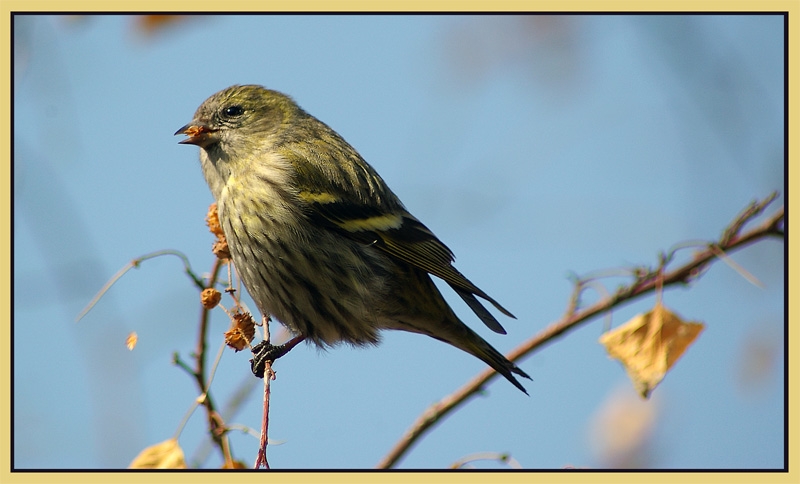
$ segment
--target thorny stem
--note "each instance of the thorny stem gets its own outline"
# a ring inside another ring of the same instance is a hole
[[[763,211],[766,206],[776,198],[776,192],[760,202],[753,202],[727,227],[719,241],[707,244],[705,249],[695,254],[690,261],[670,271],[663,267],[671,261],[674,252],[661,258],[660,265],[656,270],[643,271],[636,273],[636,280],[628,286],[621,287],[615,294],[581,310],[577,309],[578,296],[586,281],[576,280],[576,291],[571,299],[566,312],[559,321],[553,323],[506,355],[509,360],[516,361],[594,317],[624,303],[630,302],[659,288],[690,283],[702,274],[702,270],[717,259],[719,251],[728,252],[738,249],[764,238],[773,237],[785,238],[783,206],[759,225],[742,234],[740,232],[744,225]],[[446,416],[479,392],[489,380],[498,375],[489,367],[453,393],[447,396],[424,411],[376,467],[385,469],[393,467],[423,435]]]

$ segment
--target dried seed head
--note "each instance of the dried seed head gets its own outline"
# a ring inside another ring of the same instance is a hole
[[[238,312],[233,314],[232,321],[232,326],[230,330],[224,333],[226,344],[238,352],[248,347],[255,334],[255,322],[250,313],[240,313]]]
[[[201,296],[201,303],[205,309],[211,309],[217,306],[221,299],[221,293],[217,290],[213,288],[207,288],[202,291]]]
[[[223,235],[222,237],[215,242],[212,246],[212,251],[219,259],[224,260],[230,260],[231,256],[228,244]]]
[[[219,220],[218,212],[216,203],[212,203],[209,208],[206,218],[206,222],[208,226],[211,233],[218,237],[225,237]]]

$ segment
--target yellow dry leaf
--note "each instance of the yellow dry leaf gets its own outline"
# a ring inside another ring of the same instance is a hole
[[[626,369],[637,390],[643,398],[647,398],[652,390],[658,385],[665,375],[705,327],[701,322],[684,322],[681,318],[664,307],[660,302],[649,312],[638,315],[623,325],[602,335],[599,342],[605,346],[611,357],[620,361]]]
[[[187,468],[184,458],[184,454],[176,439],[172,438],[157,444],[153,445],[142,450],[128,467],[134,469],[183,469]]]
[[[135,347],[137,343],[138,339],[138,336],[136,332],[132,332],[127,336],[126,341],[126,345],[128,349],[132,351]]]

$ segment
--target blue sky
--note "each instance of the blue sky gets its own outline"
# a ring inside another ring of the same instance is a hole
[[[747,203],[784,187],[784,32],[780,16],[208,16],[185,21],[152,36],[141,35],[131,17],[16,17],[14,95],[14,466],[26,468],[123,468],[144,447],[169,438],[198,394],[189,376],[170,363],[174,351],[189,361],[200,313],[197,294],[174,257],[154,259],[127,274],[79,324],[73,319],[106,280],[131,259],[167,247],[185,252],[197,272],[209,271],[213,260],[203,218],[212,197],[201,175],[195,147],[179,145],[174,133],[209,95],[232,84],[256,83],[291,94],[300,105],[339,132],[373,165],[409,208],[457,254],[457,268],[519,317],[501,320],[509,335],[491,334],[450,291],[444,293],[462,319],[504,353],[562,316],[571,292],[568,274],[655,264],[658,252],[685,240],[713,240]],[[703,321],[708,327],[653,394],[655,424],[645,448],[646,465],[659,468],[774,468],[783,466],[784,244],[766,240],[732,256],[766,286],[756,288],[724,263],[717,263],[691,287],[666,291],[663,302],[686,319]],[[271,411],[270,464],[276,468],[364,468],[373,467],[424,409],[482,370],[482,362],[428,337],[392,332],[378,348],[319,351],[303,344],[277,363]],[[399,464],[403,468],[441,468],[475,451],[508,452],[526,468],[601,467],[607,464],[591,443],[598,413],[613,396],[633,394],[624,371],[597,342],[606,322],[598,318],[518,363],[532,377],[527,398],[505,381],[493,380],[486,392],[439,425]],[[247,354],[226,350],[211,389],[221,405],[244,385],[255,388],[230,422],[258,428],[261,408],[260,383],[250,374]],[[203,453],[204,415],[198,410],[179,439],[190,460]],[[257,439],[233,432],[234,455],[251,464]],[[614,326],[653,306],[652,296],[613,312]],[[229,322],[218,310],[210,332],[210,357],[215,356]],[[767,362],[754,379],[744,377],[756,353]],[[139,334],[138,348],[128,352],[123,341],[131,330]],[[625,279],[603,280],[609,292]],[[204,467],[220,465],[213,450]],[[599,297],[589,290],[585,304]]]

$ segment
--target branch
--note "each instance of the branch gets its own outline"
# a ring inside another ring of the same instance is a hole
[[[99,291],[87,305],[76,317],[75,321],[77,322],[81,320],[97,303],[114,284],[132,268],[138,268],[144,261],[165,255],[173,255],[178,257],[184,262],[184,271],[192,280],[195,285],[201,289],[203,288],[203,282],[193,271],[187,257],[181,252],[174,250],[167,249],[154,252],[144,255],[131,261],[118,271]]]
[[[266,453],[267,449],[268,441],[269,413],[271,394],[271,381],[275,379],[275,373],[271,366],[271,361],[265,361],[265,373],[263,378],[264,386],[264,394],[262,404],[262,422],[259,448],[254,466],[254,469],[259,469],[261,468],[270,469]]]
[[[270,469],[266,453],[268,443],[269,411],[271,396],[271,381],[275,379],[275,373],[272,368],[270,360],[263,363],[264,367],[263,383],[264,387],[264,393],[262,403],[262,421],[259,448],[254,466],[255,469],[263,468]],[[262,315],[262,322],[264,334],[264,340],[268,345],[271,339],[269,326],[270,318]]]
[[[740,229],[758,215],[778,196],[774,193],[762,201],[751,203],[724,231],[719,241],[707,243],[706,248],[695,254],[690,261],[670,271],[664,270],[673,258],[677,249],[661,257],[657,270],[636,270],[636,280],[628,286],[620,287],[615,294],[581,310],[577,309],[578,297],[587,281],[576,281],[576,289],[565,315],[506,355],[508,359],[515,362],[596,316],[622,304],[627,303],[650,293],[661,287],[689,284],[702,275],[704,269],[717,259],[719,254],[734,251],[765,238],[774,237],[785,238],[784,219],[784,207],[780,207],[777,211],[757,226],[744,233]],[[426,409],[376,467],[384,469],[393,467],[423,435],[446,416],[480,391],[497,374],[492,368],[487,368],[459,389]]]
[[[227,429],[222,418],[218,412],[211,396],[208,382],[206,365],[207,347],[206,341],[211,310],[203,307],[201,315],[197,344],[193,356],[195,360],[195,368],[191,368],[176,355],[173,356],[173,363],[180,367],[193,377],[200,392],[201,397],[198,402],[206,409],[209,432],[213,441],[219,448],[227,465],[233,465],[229,444],[225,433]],[[201,288],[207,287],[211,288],[215,287],[220,270],[225,263],[222,259],[216,258],[207,284],[202,284]]]

